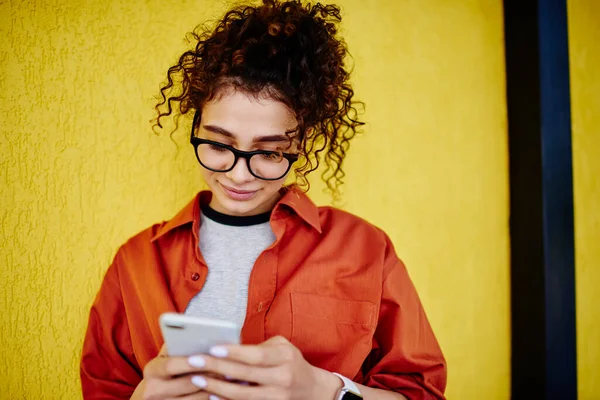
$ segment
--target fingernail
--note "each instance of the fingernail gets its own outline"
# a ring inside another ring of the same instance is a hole
[[[221,346],[215,346],[210,349],[209,352],[212,356],[221,358],[226,357],[228,356],[228,352],[226,348]]]
[[[214,395],[210,395],[209,398],[209,400],[220,400],[218,396]]]
[[[199,356],[192,356],[188,358],[188,362],[191,366],[201,368],[205,366],[206,364],[205,360],[203,357]]]
[[[207,383],[206,379],[200,376],[194,376],[191,378],[191,382],[196,386],[200,388],[206,388],[207,384]]]

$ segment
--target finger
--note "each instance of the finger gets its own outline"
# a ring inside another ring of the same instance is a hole
[[[168,356],[168,351],[166,345],[167,344],[163,344],[160,350],[158,355],[162,357]]]
[[[262,345],[275,344],[283,344],[290,343],[286,338],[280,335],[278,335],[270,338],[263,342]]]
[[[202,369],[190,363],[188,357],[157,357],[149,362],[144,369],[144,378],[154,378],[165,379],[176,376],[201,371]]]
[[[158,379],[148,379],[145,384],[144,394],[149,395],[153,398],[161,398],[176,397],[178,398],[182,396],[197,394],[201,393],[203,391],[192,383],[191,376],[183,376],[181,377],[166,380]]]
[[[206,392],[202,391],[200,392],[183,396],[166,398],[165,400],[211,400],[210,398],[210,394]],[[222,399],[220,400],[224,400],[226,399]]]
[[[207,392],[217,396],[221,400],[225,399],[236,400],[263,400],[278,399],[282,398],[281,389],[271,386],[251,386],[238,384],[211,378],[201,375],[197,375],[192,378],[192,380],[198,387]]]
[[[222,359],[214,357],[202,355],[193,357],[195,365],[204,365],[201,370],[205,371],[203,375],[213,374],[218,378],[227,376],[227,380],[256,383],[262,385],[268,385],[285,386],[289,382],[289,378],[285,372],[280,366],[274,367],[267,367],[252,365],[228,359]]]
[[[210,349],[209,353],[216,358],[225,358],[242,363],[258,366],[276,366],[291,362],[298,356],[299,351],[290,343],[287,340],[275,339],[274,340],[265,342],[259,345],[242,345],[216,346]]]

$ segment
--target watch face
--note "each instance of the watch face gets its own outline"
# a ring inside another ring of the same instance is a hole
[[[351,392],[347,392],[343,395],[342,400],[363,400],[363,397],[355,394]]]

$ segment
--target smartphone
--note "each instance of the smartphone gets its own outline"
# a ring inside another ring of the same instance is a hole
[[[213,319],[194,317],[176,313],[165,313],[160,316],[159,321],[164,341],[166,345],[167,351],[170,356],[188,356],[196,354],[207,354],[210,348],[217,345],[240,344],[240,327],[235,323]]]

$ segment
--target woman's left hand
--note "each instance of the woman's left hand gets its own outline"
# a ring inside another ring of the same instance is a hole
[[[217,379],[204,375],[195,375],[191,378],[193,383],[204,390],[217,396],[221,399],[238,400],[247,400],[314,399],[333,400],[342,383],[340,379],[331,373],[311,365],[306,361],[299,350],[285,338],[278,336],[270,339],[258,345],[232,345],[215,347],[210,351],[210,355],[191,356],[188,361],[192,366],[199,367],[206,372],[227,377],[228,381]],[[250,382],[249,386],[232,381]]]

